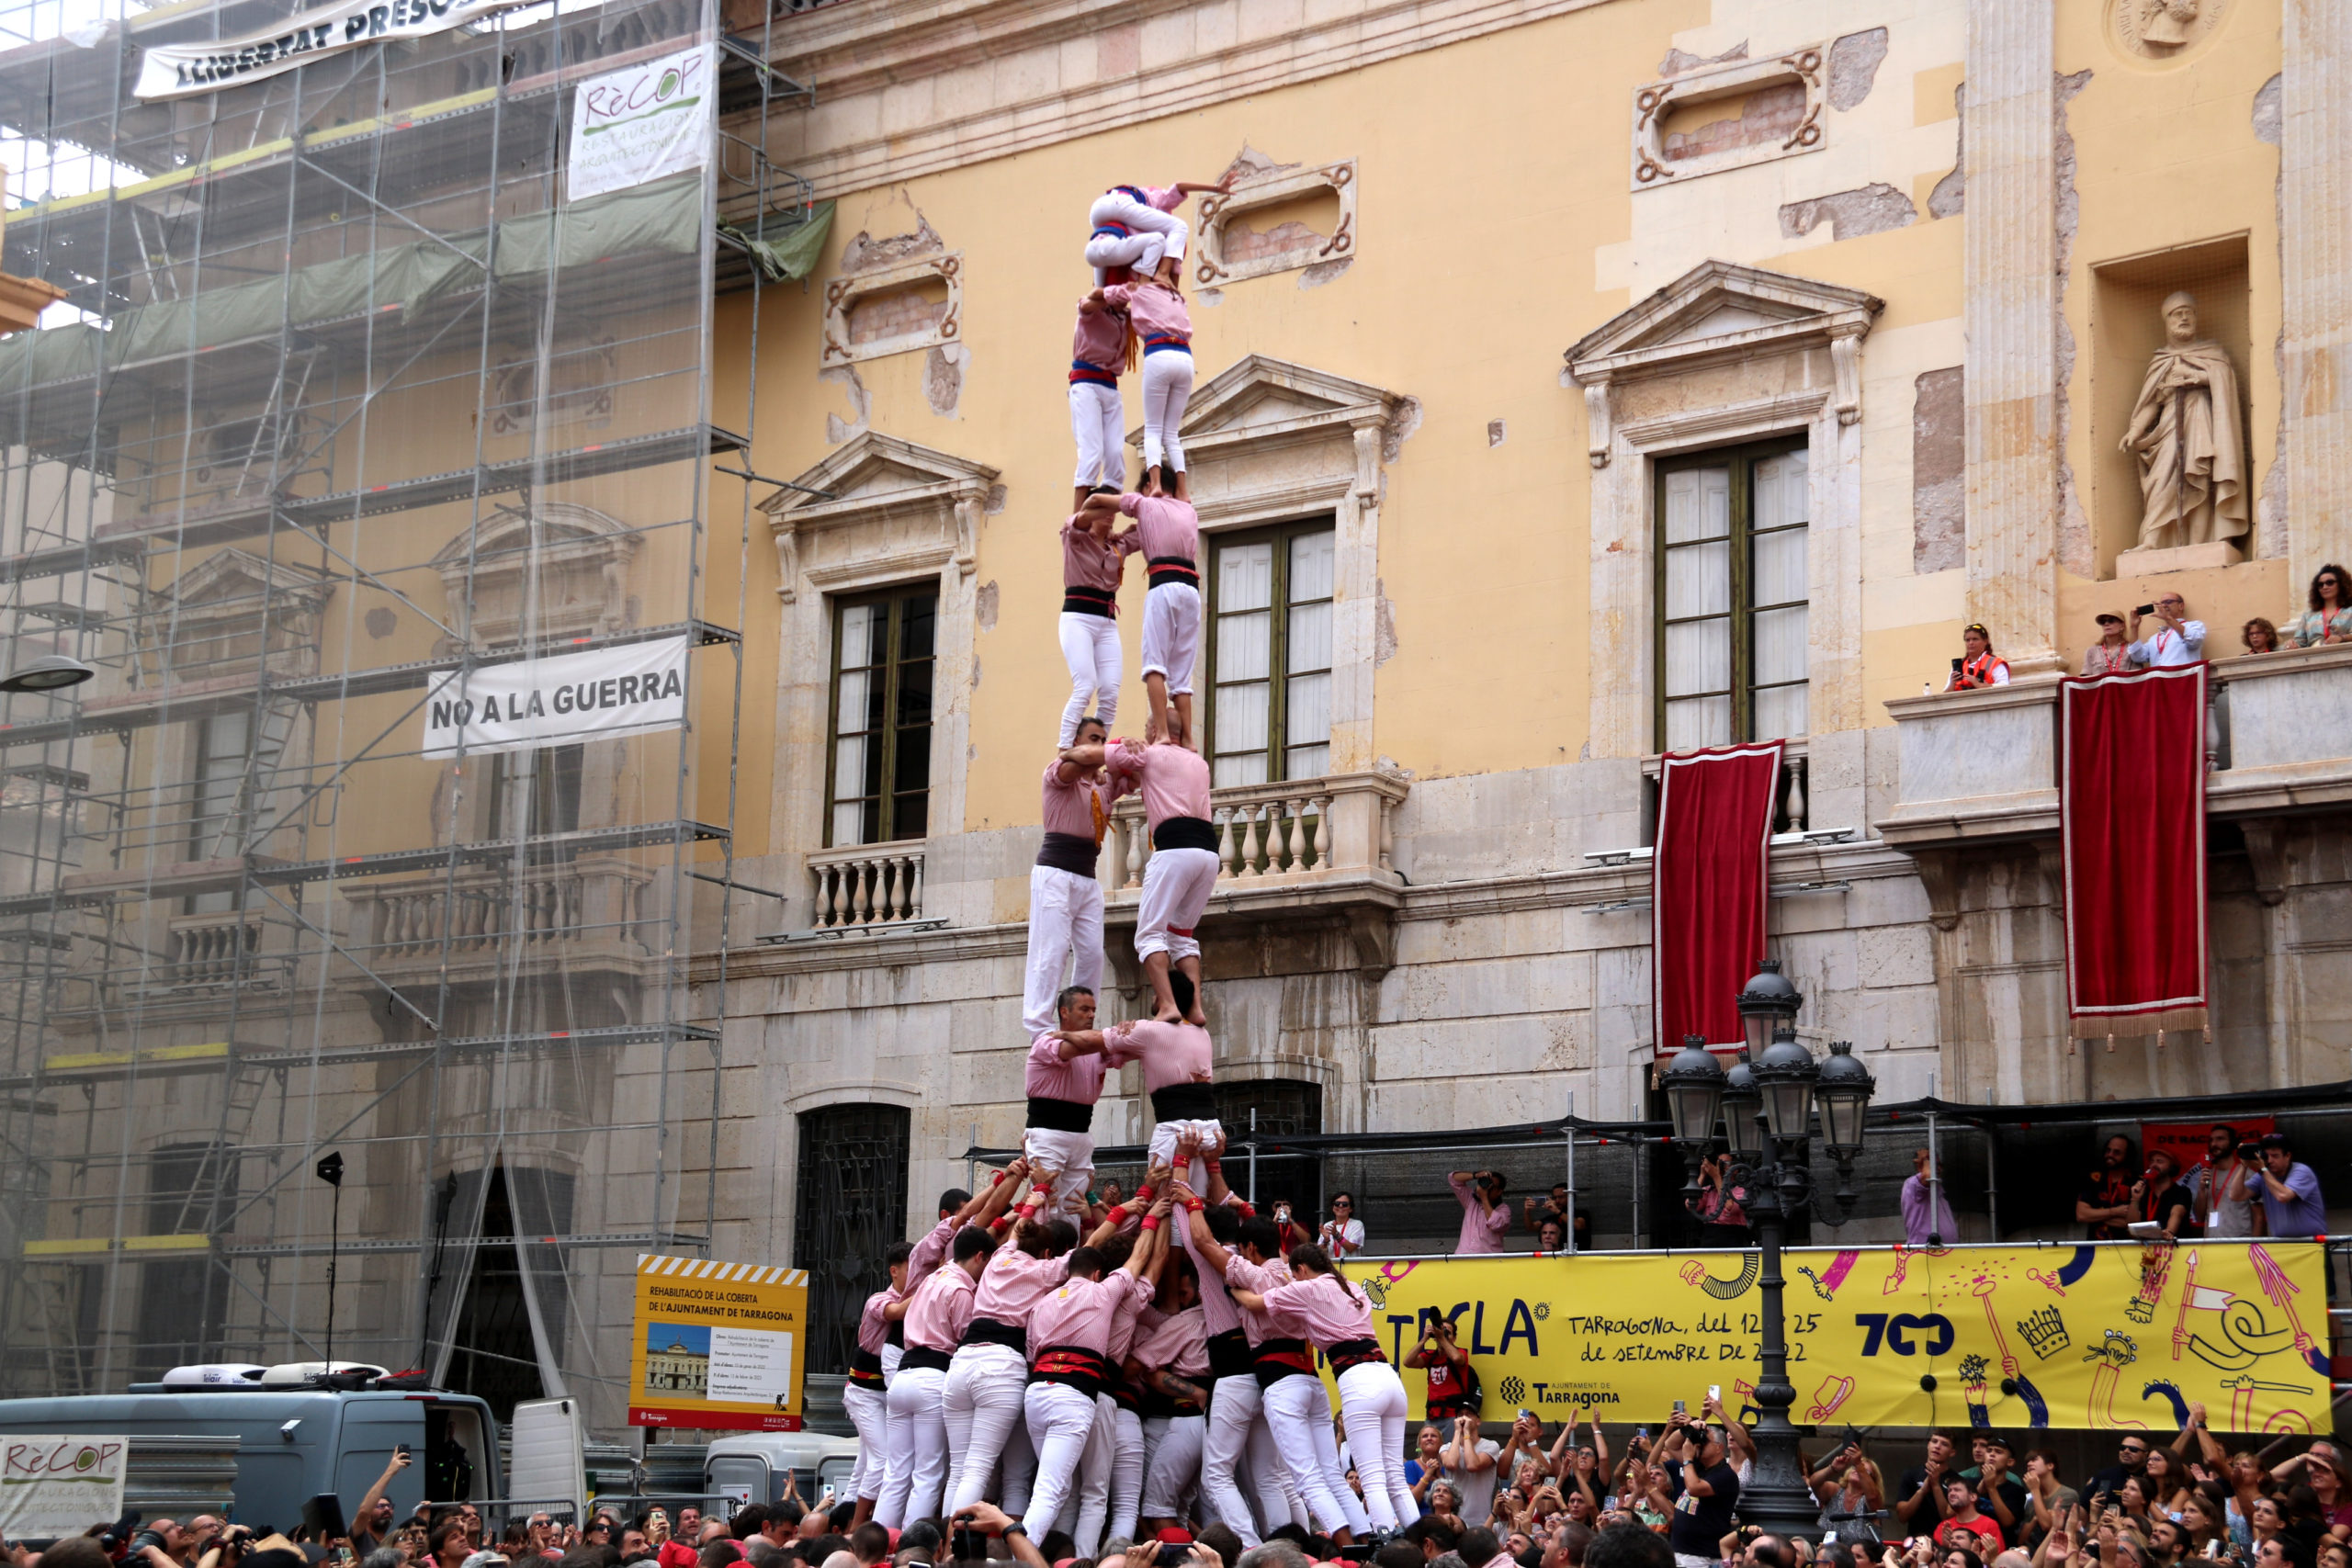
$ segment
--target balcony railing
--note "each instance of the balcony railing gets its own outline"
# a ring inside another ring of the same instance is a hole
[[[437,964],[446,951],[454,964],[497,957],[517,943],[526,956],[562,950],[569,955],[595,943],[640,955],[646,951],[639,934],[650,913],[646,895],[657,874],[629,863],[597,860],[529,868],[516,874],[495,869],[467,867],[451,877],[444,874],[351,888],[354,940],[379,972]]]
[[[261,958],[264,922],[254,914],[226,911],[174,917],[169,923],[172,982],[175,987],[209,987],[240,984],[270,986],[283,981],[282,964]]]
[[[856,926],[882,926],[922,919],[924,853],[922,840],[900,841],[830,850],[809,855],[807,868],[811,881],[811,930],[832,930]]]
[[[1272,784],[1227,787],[1213,791],[1212,811],[1220,858],[1219,886],[1238,888],[1356,875],[1393,877],[1394,813],[1408,793],[1408,782],[1392,774],[1366,773]],[[1131,796],[1115,806],[1102,864],[1106,889],[1114,894],[1137,892],[1151,849],[1140,801]]]

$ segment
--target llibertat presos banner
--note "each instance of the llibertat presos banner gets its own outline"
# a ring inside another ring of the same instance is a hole
[[[273,76],[326,55],[356,49],[379,40],[417,38],[439,33],[534,0],[341,0],[336,4],[304,11],[273,28],[226,39],[149,46],[143,50],[134,96],[145,102],[200,94]]]
[[[684,718],[688,637],[684,636],[586,652],[480,667],[448,675],[429,689],[422,755],[435,759],[538,749],[546,746],[618,738],[679,728]]]

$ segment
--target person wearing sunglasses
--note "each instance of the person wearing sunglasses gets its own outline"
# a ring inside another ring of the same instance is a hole
[[[2120,1439],[2118,1449],[2119,1462],[2097,1472],[2091,1476],[2084,1490],[2085,1497],[2096,1506],[2103,1496],[2111,1500],[2121,1492],[2123,1483],[2128,1479],[2144,1479],[2150,1446],[2146,1438],[2136,1433],[2124,1433]]]
[[[1351,1193],[1343,1192],[1333,1196],[1330,1201],[1331,1215],[1318,1229],[1317,1243],[1332,1261],[1340,1262],[1363,1251],[1365,1245],[1364,1227],[1356,1212],[1355,1201]]]

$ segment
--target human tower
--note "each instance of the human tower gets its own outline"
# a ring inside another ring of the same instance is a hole
[[[1369,1303],[1315,1245],[1282,1251],[1279,1231],[1224,1182],[1197,930],[1221,866],[1192,697],[1202,617],[1197,528],[1179,429],[1195,375],[1182,273],[1191,233],[1178,211],[1191,194],[1230,186],[1115,186],[1091,202],[1084,254],[1096,285],[1078,304],[1069,391],[1078,456],[1071,515],[1061,529],[1066,592],[1057,627],[1072,685],[1042,785],[1044,837],[1033,874],[1023,1001],[1027,1112],[1022,1156],[918,1242],[891,1249],[889,1286],[866,1300],[845,1401],[859,1434],[858,1514],[892,1528],[994,1500],[1016,1529],[1040,1540],[1058,1527],[1091,1559],[1105,1540],[1220,1519],[1250,1545],[1291,1522],[1346,1543],[1395,1529],[1419,1514],[1404,1474],[1406,1391],[1374,1340]],[[1096,1028],[1104,910],[1097,863],[1112,805],[1139,792],[1154,847],[1145,869],[1134,944],[1154,1003],[1149,1016]],[[1154,1115],[1145,1181],[1125,1203],[1093,1203],[1091,1120],[1109,1068],[1139,1062]],[[1111,739],[1124,671],[1115,601],[1129,556],[1146,558],[1142,675],[1150,707],[1143,740]],[[1127,491],[1120,378],[1141,368],[1144,478]],[[1332,1368],[1363,1500],[1348,1485],[1316,1352]]]

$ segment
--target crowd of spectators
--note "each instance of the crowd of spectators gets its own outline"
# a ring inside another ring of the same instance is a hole
[[[2168,1151],[2152,1150],[2143,1161],[2132,1138],[2119,1133],[2105,1140],[2097,1164],[2076,1191],[2075,1216],[2089,1240],[2278,1237],[2304,1238],[2324,1235],[2326,1219],[2323,1196],[2312,1168],[2296,1158],[2288,1134],[2274,1131],[2245,1138],[2232,1125],[2217,1122],[2208,1132],[2207,1158],[2187,1172]]]

